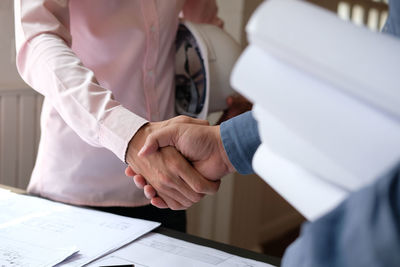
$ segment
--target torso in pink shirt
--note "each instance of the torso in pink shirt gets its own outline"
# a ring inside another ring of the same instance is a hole
[[[29,192],[56,200],[79,205],[102,206],[140,206],[148,203],[143,194],[123,172],[126,166],[123,162],[127,145],[133,135],[147,120],[154,121],[167,119],[174,116],[174,62],[175,48],[174,43],[179,14],[185,3],[183,0],[136,0],[73,0],[67,1],[21,0],[16,4],[17,64],[22,77],[36,90],[45,95],[41,120],[42,134],[37,160],[28,189]],[[209,10],[214,15],[217,10]]]

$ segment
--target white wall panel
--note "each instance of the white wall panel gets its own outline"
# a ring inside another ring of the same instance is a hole
[[[34,94],[30,95],[28,94],[26,95],[19,96],[19,115],[18,119],[19,129],[18,137],[19,141],[18,148],[18,167],[17,186],[21,188],[25,188],[28,184],[31,173],[36,155],[35,151],[36,131],[39,127],[36,127],[36,114],[35,110],[36,106],[36,98]]]
[[[0,160],[1,164],[0,171],[0,183],[8,185],[13,186],[17,185],[16,177],[18,172],[17,167],[18,151],[17,153],[18,141],[18,129],[17,116],[18,118],[17,109],[18,101],[16,95],[7,94],[9,95],[3,95],[0,99],[1,104],[0,117],[1,124],[0,129]]]
[[[4,90],[0,91],[0,183],[25,189],[29,181],[33,166],[35,161],[40,132],[39,119],[42,97],[36,93],[31,89],[17,90],[13,89],[8,91]]]

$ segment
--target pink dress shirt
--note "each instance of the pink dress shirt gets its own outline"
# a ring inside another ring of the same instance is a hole
[[[15,0],[17,66],[21,76],[33,88],[45,96],[41,118],[42,133],[36,162],[28,189],[30,193],[55,200],[78,205],[103,206],[137,206],[149,204],[141,190],[137,189],[131,179],[124,175],[125,164],[124,160],[128,143],[139,128],[148,121],[164,120],[174,116],[174,62],[175,48],[174,43],[179,15],[182,10],[185,18],[198,22],[215,22],[217,9],[214,0],[108,0]]]

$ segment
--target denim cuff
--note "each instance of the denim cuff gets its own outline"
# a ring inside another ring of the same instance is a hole
[[[252,161],[254,154],[261,142],[259,136],[257,123],[253,116],[251,111],[249,111],[222,123],[220,127],[220,132],[223,145],[230,161],[237,171],[241,174],[247,174],[254,173],[252,166]]]

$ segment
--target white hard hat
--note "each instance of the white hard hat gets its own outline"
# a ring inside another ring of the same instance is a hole
[[[208,24],[200,24],[184,21],[179,26],[176,41],[176,61],[175,65],[176,103],[175,105],[177,114],[205,119],[209,113],[224,110],[226,107],[226,98],[234,93],[229,81],[230,74],[234,64],[239,56],[241,51],[239,44],[227,33],[220,28],[216,26]]]

